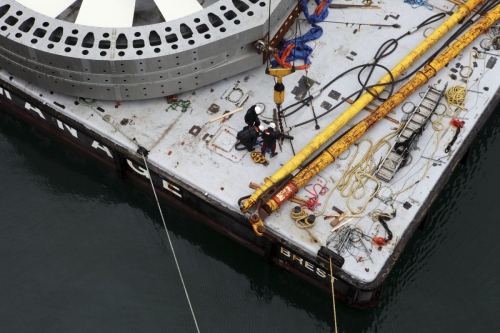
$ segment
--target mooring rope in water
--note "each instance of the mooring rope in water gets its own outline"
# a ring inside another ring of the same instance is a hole
[[[331,281],[332,297],[333,309],[334,319],[335,333],[339,332],[338,331],[337,327],[336,308],[334,290],[334,279],[332,265],[332,259],[330,256],[330,269]]]
[[[175,262],[186,296],[193,318],[198,333],[200,332],[193,308],[191,304],[187,289],[183,278],[177,258],[174,249],[173,245],[171,241],[163,214],[152,180],[144,153],[141,152],[142,157],[147,170],[147,174],[151,184],[153,191],[155,199],[157,203],[166,233],[171,249]]]

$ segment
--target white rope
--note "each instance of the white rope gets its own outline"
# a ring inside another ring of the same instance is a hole
[[[333,310],[335,329],[335,333],[339,332],[338,331],[337,320],[336,307],[335,300],[334,285],[334,281],[335,279],[333,273],[332,263],[332,259],[330,256],[330,266],[331,284],[332,296]]]
[[[165,230],[171,249],[174,258],[178,271],[186,296],[189,305],[194,321],[196,328],[198,333],[200,332],[196,318],[190,300],[187,290],[180,268],[170,237],[168,231],[162,211],[158,199],[152,180],[147,163],[145,157],[143,153],[141,153],[143,159],[146,167],[147,172],[153,191],[156,200],[160,213],[164,226]]]

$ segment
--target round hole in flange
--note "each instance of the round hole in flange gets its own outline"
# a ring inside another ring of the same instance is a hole
[[[134,36],[135,34],[135,37],[140,37],[141,35],[141,33],[139,32],[135,32]]]
[[[179,47],[175,44],[173,44],[172,47],[172,49],[176,49]]]
[[[160,52],[160,48],[155,48],[154,51],[155,53],[159,53]]]
[[[78,34],[78,30],[75,29],[73,30],[72,31],[73,34]]]
[[[266,6],[266,3],[265,2],[261,2],[258,4],[262,7]]]
[[[199,18],[195,18],[194,21],[195,23],[199,23],[200,21],[200,19]]]
[[[88,55],[89,53],[89,51],[87,50],[83,50],[82,53],[84,55]]]
[[[121,51],[117,54],[121,57],[125,55],[125,52]]]
[[[249,16],[253,16],[254,13],[251,11],[250,11],[246,14]]]
[[[221,28],[220,29],[221,32],[225,32],[226,30],[227,29],[223,27]]]
[[[172,29],[170,27],[166,27],[165,30],[166,32],[170,32]]]
[[[42,27],[48,27],[49,25],[49,23],[48,22],[44,22],[42,25],[44,26]]]
[[[21,33],[17,33],[16,32],[15,37],[18,38],[22,37],[22,34]]]
[[[71,48],[69,47],[67,47],[63,50],[66,52],[70,52],[71,50]]]
[[[6,26],[2,26],[1,29],[3,31],[7,30],[7,27]]]
[[[104,38],[108,38],[109,37],[109,33],[104,33],[103,36]]]
[[[36,44],[38,40],[36,39],[32,39],[31,42],[32,44]]]
[[[226,7],[225,6],[221,6],[220,9],[222,10],[226,10]]]
[[[139,50],[135,53],[138,55],[142,55],[143,53],[143,51],[141,50]]]
[[[192,45],[196,43],[195,42],[194,40],[189,40],[188,44]]]
[[[235,20],[234,23],[238,25],[240,24],[240,21],[239,20]]]
[[[203,36],[207,39],[210,39],[211,37],[211,35],[210,34],[206,34]]]
[[[107,53],[105,51],[101,51],[100,54],[102,56],[106,56]]]
[[[17,11],[16,14],[18,16],[20,16],[24,13],[21,11]]]
[[[48,44],[47,48],[48,47],[50,49],[51,49],[55,46],[52,44]]]

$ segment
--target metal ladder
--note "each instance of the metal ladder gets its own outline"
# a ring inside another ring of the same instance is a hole
[[[402,167],[403,162],[408,158],[410,151],[415,145],[425,126],[438,105],[446,90],[447,84],[443,90],[438,90],[431,86],[429,86],[424,96],[418,105],[410,115],[404,127],[396,139],[389,152],[382,161],[379,167],[375,173],[376,177],[388,183],[394,176],[398,169]]]

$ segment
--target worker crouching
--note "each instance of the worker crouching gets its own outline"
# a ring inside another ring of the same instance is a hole
[[[266,150],[270,148],[271,152],[270,156],[271,158],[279,154],[275,151],[276,149],[276,141],[280,138],[281,134],[281,133],[275,131],[276,124],[272,123],[271,123],[267,129],[263,131],[261,135],[263,142],[263,144],[261,150],[262,155],[265,156]]]
[[[254,146],[257,144],[257,139],[259,136],[260,132],[259,127],[250,125],[245,127],[239,132],[238,131],[236,138],[240,141],[238,142],[242,145],[250,152],[255,150]],[[242,150],[243,148],[239,149],[237,150]]]
[[[260,120],[258,117],[263,111],[263,109],[256,105],[252,105],[247,111],[244,118],[245,122],[248,126],[260,126]]]

